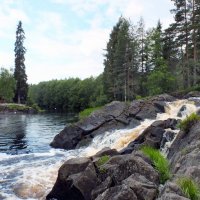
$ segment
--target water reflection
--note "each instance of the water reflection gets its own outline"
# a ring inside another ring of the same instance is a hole
[[[62,130],[66,124],[76,120],[73,115],[67,116],[69,115],[51,114],[34,115],[8,114],[0,114],[0,152],[12,154],[17,154],[35,152],[44,152],[50,149],[49,145],[52,140],[54,136]]]
[[[26,133],[27,119],[25,115],[1,115],[0,120],[0,151],[4,151],[16,154],[18,150],[23,149],[25,149],[27,146]]]

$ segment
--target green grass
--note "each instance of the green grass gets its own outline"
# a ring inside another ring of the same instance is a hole
[[[45,112],[38,107],[40,106],[38,106],[35,104],[34,104],[31,106],[26,105],[22,104],[8,103],[5,104],[0,104],[0,111],[8,110],[11,111],[23,111],[21,112],[26,111],[28,111],[32,109],[33,109],[37,112]]]
[[[101,157],[100,157],[98,161],[96,163],[97,166],[99,171],[101,174],[105,174],[106,173],[106,169],[101,165],[103,165],[107,162],[109,162],[107,161],[111,158],[110,157],[109,155],[105,155]]]
[[[30,107],[29,106],[14,104],[9,104],[8,103],[7,108],[11,110],[24,111],[30,109]]]
[[[151,147],[145,146],[144,145],[141,149],[141,150],[146,156],[150,158],[150,159],[153,163],[157,171],[159,172],[160,176],[160,183],[162,184],[166,182],[171,176],[169,164],[168,160],[160,153],[160,151]]]
[[[79,113],[79,118],[80,120],[84,119],[89,116],[92,115],[90,114],[97,110],[101,109],[101,107],[95,107],[93,108],[88,108],[80,112]]]
[[[105,155],[101,157],[100,157],[96,164],[98,167],[99,167],[105,164],[110,158],[110,156],[109,155]]]
[[[200,189],[198,185],[190,178],[180,178],[177,183],[178,183],[178,184],[180,187],[182,191],[185,195],[186,197],[191,199],[192,200],[200,200]]]
[[[200,120],[200,116],[199,116],[195,113],[193,113],[187,117],[179,123],[178,127],[183,131],[187,133],[188,133],[192,125],[196,123],[196,122]]]

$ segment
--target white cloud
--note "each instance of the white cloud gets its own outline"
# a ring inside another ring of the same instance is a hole
[[[19,6],[12,6],[18,2],[23,2],[23,0],[4,0],[0,8],[0,39],[9,38],[12,42],[12,47],[5,51],[0,50],[0,65],[9,65],[9,68],[14,62],[14,51],[13,53],[16,27],[18,21],[21,20],[28,26],[25,30],[26,35],[25,46],[27,48],[26,61],[25,61],[29,83],[35,83],[44,80],[54,79],[56,78],[77,77],[85,78],[92,75],[99,75],[103,70],[103,55],[106,44],[109,38],[109,34],[113,26],[117,21],[121,14],[126,17],[131,19],[135,23],[138,21],[140,16],[149,12],[149,5],[153,9],[152,2],[161,0],[145,1],[147,0],[77,0],[52,0],[46,1],[55,3],[54,6],[60,6],[63,8],[59,11],[53,8],[48,9],[48,4],[43,10],[38,7],[38,10],[31,13]],[[80,18],[84,21],[77,22],[76,26],[82,23],[90,24],[84,28],[78,28],[70,27],[70,20],[76,18]],[[154,12],[147,23],[155,25],[155,21],[158,20]],[[72,18],[63,18],[66,17],[64,11],[70,10],[75,15],[69,16]],[[163,23],[168,23],[171,19],[167,17],[163,18]],[[39,2],[39,0],[32,0],[32,2]],[[34,18],[30,17],[34,14]]]

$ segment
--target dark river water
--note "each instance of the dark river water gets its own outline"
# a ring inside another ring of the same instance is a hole
[[[11,154],[33,153],[38,152],[45,152],[51,149],[49,145],[55,135],[59,133],[64,127],[68,123],[75,121],[77,119],[72,115],[51,114],[25,115],[17,115],[19,114],[14,115],[8,114],[9,115],[2,114],[0,117],[0,152]]]
[[[44,197],[55,181],[57,175],[57,171],[63,161],[67,158],[70,151],[66,151],[59,149],[52,149],[49,144],[53,140],[54,136],[60,132],[66,125],[77,120],[77,119],[74,115],[48,114],[27,115],[15,114],[1,114],[0,117],[0,200],[37,199],[44,199]]]

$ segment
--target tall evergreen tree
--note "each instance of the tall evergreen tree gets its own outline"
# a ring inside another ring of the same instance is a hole
[[[17,27],[16,35],[15,50],[14,48],[15,56],[15,62],[14,77],[16,81],[16,88],[14,101],[18,103],[25,103],[27,98],[28,87],[27,80],[27,76],[25,70],[25,63],[24,65],[26,49],[24,46],[25,33],[22,27],[22,23],[20,20]]]
[[[114,63],[116,48],[118,37],[119,32],[121,25],[123,22],[123,21],[122,17],[120,17],[117,23],[113,28],[112,32],[111,32],[109,41],[107,44],[106,52],[104,62],[104,68],[103,79],[104,91],[109,101],[116,100],[116,78],[114,75],[114,71],[115,71],[114,67]]]
[[[110,101],[115,100],[119,100],[124,101],[133,99],[136,90],[136,86],[135,81],[136,77],[135,73],[137,70],[138,64],[136,64],[137,57],[136,54],[138,53],[137,48],[137,43],[133,36],[131,28],[132,27],[129,21],[122,17],[120,17],[119,21],[113,29],[110,35],[110,39],[107,45],[106,53],[104,63],[105,68],[104,69],[104,90],[107,96]]]
[[[190,21],[189,19],[190,15],[190,11],[191,7],[188,1],[189,0],[171,0],[173,1],[176,8],[172,10],[172,14],[173,12],[175,15],[175,21],[174,26],[176,30],[176,41],[182,51],[182,67],[183,83],[183,87],[186,88],[190,86],[190,77],[189,58],[189,47],[190,25]]]

